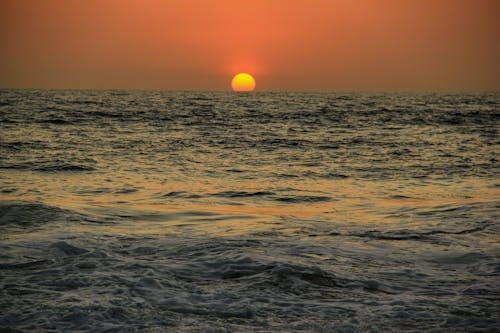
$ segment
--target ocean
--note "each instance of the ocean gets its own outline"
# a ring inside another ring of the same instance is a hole
[[[0,95],[0,332],[445,332],[500,332],[500,264],[499,93],[456,94],[356,93],[102,91],[82,90],[1,90]]]

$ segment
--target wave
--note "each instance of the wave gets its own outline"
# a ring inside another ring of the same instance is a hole
[[[430,258],[427,258],[426,261],[438,264],[457,265],[464,265],[477,264],[481,262],[488,261],[492,259],[491,257],[482,253],[474,252],[463,253],[451,252],[453,253],[448,253],[440,255],[436,255]]]
[[[295,195],[293,196],[282,196],[274,198],[275,201],[286,203],[315,203],[326,202],[337,201],[337,199],[327,196],[307,196]]]
[[[24,150],[27,149],[40,150],[47,149],[49,148],[49,144],[45,142],[41,141],[10,141],[5,142],[0,142],[0,148],[2,149],[6,149],[14,151]]]
[[[29,162],[11,163],[7,161],[0,164],[0,169],[28,170],[40,172],[85,172],[94,171],[98,170],[95,167],[85,163],[73,163],[54,160],[55,161],[41,161]],[[90,160],[90,163],[94,164],[94,161]]]
[[[56,250],[56,251],[61,253],[64,255],[70,255],[68,256],[75,255],[80,255],[86,253],[90,252],[89,251],[83,248],[77,247],[68,243],[64,241],[60,241],[54,243],[50,245],[50,248]]]
[[[161,194],[160,197],[177,198],[189,198],[193,199],[195,198],[199,198],[203,197],[201,195],[193,194],[188,192],[182,191],[173,191],[165,194]]]
[[[327,196],[299,195],[279,195],[275,192],[267,191],[226,191],[204,194],[197,194],[181,191],[174,191],[161,195],[159,197],[185,199],[193,199],[211,197],[215,197],[233,199],[258,198],[265,198],[269,200],[281,203],[293,204],[302,203],[316,203],[337,201],[337,199]]]
[[[407,262],[382,257],[374,259],[372,250],[357,253],[355,257],[341,256],[332,265],[303,255],[333,247],[330,242],[327,247],[244,238],[210,238],[148,237],[137,235],[107,235],[94,238],[43,239],[39,243],[1,243],[2,257],[0,270],[4,276],[2,294],[6,311],[0,317],[0,325],[29,330],[34,316],[39,321],[44,320],[43,329],[51,325],[67,332],[105,326],[117,331],[126,331],[132,328],[158,328],[183,332],[202,331],[224,321],[226,331],[253,331],[272,324],[276,331],[303,332],[336,332],[340,326],[347,331],[362,330],[361,321],[367,321],[367,329],[387,324],[387,318],[394,318],[395,331],[411,331],[416,325],[426,330],[463,327],[449,323],[450,310],[460,314],[451,318],[467,318],[487,328],[494,327],[495,282],[492,276],[482,275],[474,279],[449,279],[449,264],[456,270],[471,269],[478,262],[484,265],[494,263],[494,256],[476,252],[464,253],[443,251],[421,258],[437,271],[443,265],[448,268],[435,274],[423,266],[407,268]],[[472,307],[488,312],[480,316],[460,313]],[[449,310],[449,301],[461,296],[465,305],[456,305]],[[32,311],[33,315],[10,321],[20,311]],[[349,253],[334,246],[332,253]],[[181,326],[187,318],[190,327]],[[157,325],[159,318],[165,318]]]
[[[66,125],[75,123],[75,121],[70,121],[63,119],[58,118],[54,119],[43,119],[37,122],[47,124],[63,125]]]
[[[224,191],[222,192],[212,194],[212,196],[220,197],[233,198],[258,197],[261,196],[268,196],[273,195],[276,193],[265,191],[247,192],[243,191]]]
[[[0,227],[6,230],[27,231],[53,223],[80,223],[101,224],[108,223],[84,214],[71,210],[49,205],[39,202],[19,201],[10,200],[6,201],[0,201]]]
[[[367,238],[383,240],[426,240],[431,239],[431,236],[438,235],[463,235],[482,231],[486,229],[491,225],[485,223],[475,228],[456,230],[432,230],[426,231],[406,230],[384,231],[370,231],[359,233],[355,233],[345,234],[349,236]],[[343,235],[338,233],[333,233],[330,235],[338,236]]]
[[[59,221],[68,217],[68,215],[72,215],[70,211],[40,203],[15,201],[5,201],[0,203],[0,226],[12,226],[29,227],[38,226],[50,222]]]
[[[56,164],[49,164],[32,168],[31,169],[35,171],[46,172],[75,172],[94,171],[97,169],[93,167],[88,165],[78,164],[58,163]]]

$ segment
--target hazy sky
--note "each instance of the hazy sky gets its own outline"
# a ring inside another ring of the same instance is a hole
[[[116,88],[192,90],[229,90],[232,75],[245,70],[255,76],[258,90],[343,90],[393,91],[432,90],[500,90],[500,0],[212,0],[0,0],[0,87],[47,88]]]

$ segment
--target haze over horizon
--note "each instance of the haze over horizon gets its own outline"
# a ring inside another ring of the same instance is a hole
[[[500,91],[500,45],[497,40],[500,30],[500,2],[493,0],[468,1],[464,0],[420,1],[317,0],[236,2],[227,0],[214,2],[205,0],[128,2],[113,0],[68,1],[58,0],[3,0],[0,4],[0,72],[0,88],[127,89],[192,90],[230,90],[230,77],[239,72],[248,72],[256,77],[258,91],[486,91]]]

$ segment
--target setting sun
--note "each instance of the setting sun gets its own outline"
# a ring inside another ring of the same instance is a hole
[[[232,78],[231,85],[233,91],[238,92],[249,92],[254,90],[256,84],[255,80],[250,74],[246,73],[239,73]]]

